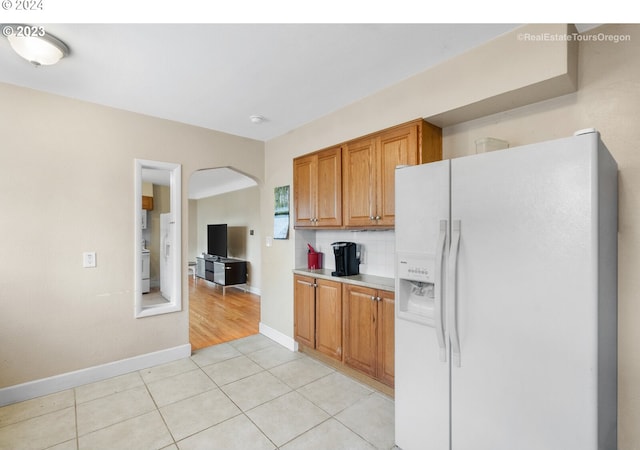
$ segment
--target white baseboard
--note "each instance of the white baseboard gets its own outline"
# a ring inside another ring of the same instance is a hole
[[[225,289],[232,288],[239,289],[245,292],[249,292],[256,295],[261,296],[261,290],[257,287],[251,285],[247,283],[242,284],[225,286]],[[196,279],[199,281],[203,281],[207,283],[211,286],[222,286],[215,283],[199,277]]]
[[[296,341],[292,338],[260,322],[259,325],[259,332],[269,338],[273,340],[283,346],[292,351],[298,351],[298,345]]]
[[[261,296],[261,291],[259,288],[252,286],[249,285],[248,288],[251,293],[256,295]]]
[[[261,290],[258,288],[249,284],[243,284],[239,285],[233,285],[228,287],[234,287],[238,289],[240,289],[246,292],[248,291],[249,292],[256,295],[261,296]]]
[[[179,346],[108,363],[29,382],[0,389],[0,407],[6,405],[73,388],[86,384],[125,374],[135,371],[189,357],[191,353],[191,344]]]

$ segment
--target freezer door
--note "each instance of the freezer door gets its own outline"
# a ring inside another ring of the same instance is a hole
[[[174,278],[173,273],[175,253],[173,243],[173,228],[172,216],[170,213],[160,214],[160,287],[162,296],[170,302],[173,296],[173,282]]]
[[[460,235],[457,266],[456,324],[460,344],[459,367],[454,363],[451,370],[451,448],[457,450],[539,450],[598,449],[598,250],[598,226],[596,205],[598,178],[596,164],[599,139],[595,134],[452,160],[451,179],[452,222],[459,221]],[[615,294],[599,304],[602,311],[615,307]],[[615,435],[615,427],[600,425],[604,431]],[[601,351],[615,352],[615,348],[602,346]],[[616,198],[606,198],[604,202],[615,203]]]
[[[449,449],[449,367],[447,349],[442,352],[446,360],[442,360],[435,322],[411,318],[411,312],[417,309],[406,307],[403,315],[397,310],[407,304],[405,297],[412,291],[405,285],[401,290],[398,276],[396,280],[395,349],[395,428],[396,444],[404,450],[418,450],[427,448],[436,450]],[[428,164],[396,169],[396,218],[395,229],[397,262],[400,255],[408,256],[413,266],[402,273],[404,280],[411,278],[432,281],[432,275],[426,275],[424,269],[435,268],[435,264],[445,267],[446,259],[436,262],[439,246],[445,249],[448,245],[449,191],[449,160]],[[442,221],[445,223],[444,243],[440,238]],[[420,313],[424,308],[417,308]]]

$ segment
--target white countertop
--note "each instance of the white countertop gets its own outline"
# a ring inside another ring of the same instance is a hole
[[[346,283],[371,288],[389,291],[394,291],[395,287],[395,282],[394,278],[383,277],[379,276],[363,274],[348,276],[331,276],[331,269],[318,269],[316,270],[304,268],[297,268],[292,271],[296,274]]]

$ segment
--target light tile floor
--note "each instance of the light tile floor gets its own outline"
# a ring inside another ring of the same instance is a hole
[[[389,449],[394,448],[394,404],[392,399],[300,353],[290,351],[261,335],[253,336],[199,350],[188,358],[46,396],[0,408],[0,449],[110,450],[127,449],[199,449],[250,450],[271,449],[294,450],[330,450]]]

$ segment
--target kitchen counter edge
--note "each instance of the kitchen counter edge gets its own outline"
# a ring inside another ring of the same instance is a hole
[[[370,288],[394,292],[395,288],[395,282],[394,278],[383,277],[379,276],[363,274],[348,276],[335,276],[331,275],[331,270],[327,269],[317,269],[317,270],[302,268],[297,268],[292,271],[295,274],[307,276],[350,284]]]

